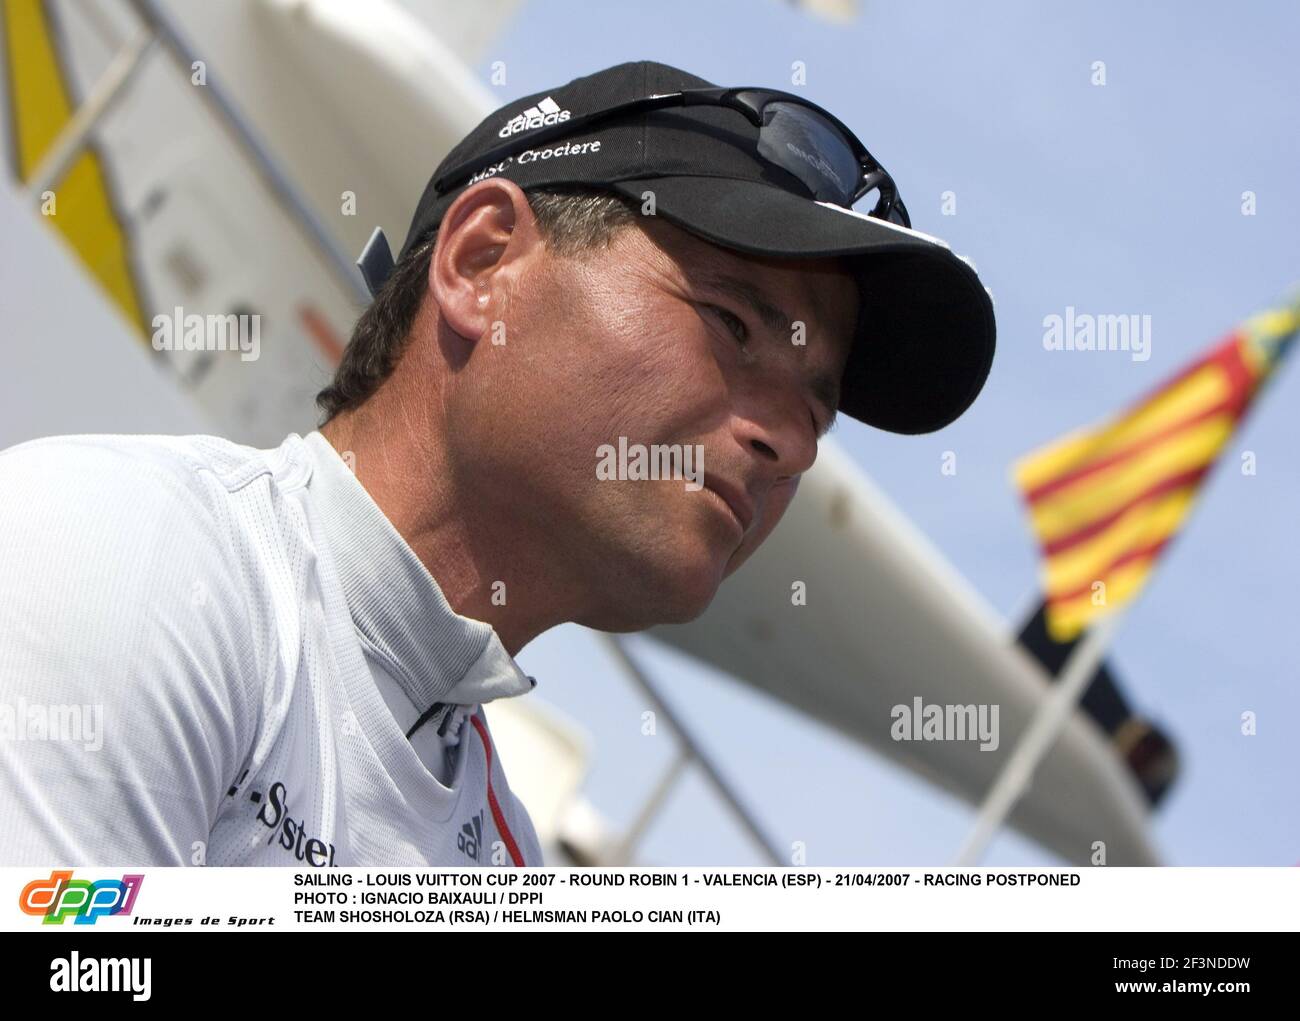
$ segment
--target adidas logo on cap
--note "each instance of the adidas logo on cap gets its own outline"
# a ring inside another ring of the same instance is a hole
[[[499,137],[505,138],[520,131],[567,121],[570,116],[570,111],[561,109],[549,95],[535,106],[530,107],[510,120],[499,132]]]

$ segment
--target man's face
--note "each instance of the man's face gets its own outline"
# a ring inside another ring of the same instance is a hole
[[[832,422],[856,313],[856,285],[837,260],[764,260],[716,247],[659,219],[647,217],[602,249],[570,258],[543,251],[516,264],[503,324],[504,345],[481,339],[471,359],[491,360],[474,403],[495,409],[475,440],[485,493],[496,493],[497,513],[514,516],[525,533],[553,548],[557,585],[582,587],[582,624],[612,632],[693,619],[706,609],[722,580],[748,558],[779,522],[816,455],[818,437]],[[693,466],[702,488],[681,477],[652,480],[597,477],[602,450],[618,450],[621,442],[628,448],[674,445],[703,455]]]

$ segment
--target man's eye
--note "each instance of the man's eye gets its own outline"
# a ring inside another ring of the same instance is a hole
[[[746,343],[748,339],[747,329],[743,321],[727,309],[720,306],[711,305],[707,306],[715,311],[724,322],[729,330],[733,333],[742,344]]]

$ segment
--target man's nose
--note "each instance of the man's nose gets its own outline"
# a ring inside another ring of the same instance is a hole
[[[783,477],[799,475],[811,468],[816,458],[817,448],[815,425],[805,402],[796,393],[778,398],[769,397],[744,412],[737,413],[734,420],[737,437],[743,447],[753,451],[773,480]]]

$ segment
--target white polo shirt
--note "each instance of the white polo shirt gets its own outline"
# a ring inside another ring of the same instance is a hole
[[[210,436],[64,436],[31,441],[0,452],[0,865],[80,866],[157,865],[542,865],[541,852],[528,813],[511,793],[481,705],[530,691],[535,682],[520,670],[489,625],[454,613],[434,580],[323,435],[314,431],[263,451]],[[461,707],[440,739],[441,710],[408,740],[410,726],[436,702]]]

